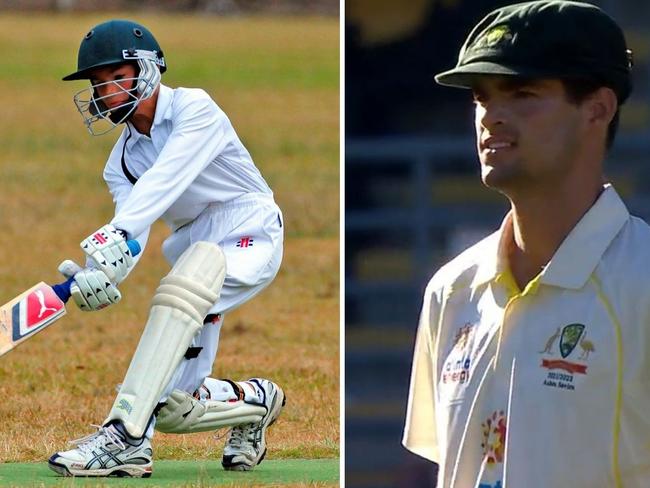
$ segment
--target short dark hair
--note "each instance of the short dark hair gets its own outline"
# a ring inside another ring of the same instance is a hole
[[[567,98],[570,103],[579,104],[601,87],[606,86],[596,80],[588,79],[580,79],[575,78],[571,79],[562,79],[563,84],[567,95]],[[620,116],[620,103],[608,127],[606,139],[606,149],[609,150],[612,146],[619,126]],[[620,98],[617,93],[617,100]]]

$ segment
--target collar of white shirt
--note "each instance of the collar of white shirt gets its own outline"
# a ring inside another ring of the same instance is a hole
[[[156,126],[160,125],[164,120],[172,118],[171,106],[173,98],[173,89],[164,85],[161,82],[153,122],[151,129],[152,134],[155,130]],[[142,137],[147,137],[147,136],[138,132],[129,121],[129,123],[133,143]]]
[[[610,184],[606,184],[603,191],[595,203],[580,220],[562,243],[548,264],[543,270],[540,283],[570,289],[580,289],[587,281],[611,243],[630,217],[628,210],[616,191]],[[507,269],[507,260],[501,251],[502,247],[502,240],[508,236],[508,230],[512,225],[510,212],[504,219],[499,230],[485,241],[485,256],[493,257],[481,260],[471,286],[475,288],[493,280]]]

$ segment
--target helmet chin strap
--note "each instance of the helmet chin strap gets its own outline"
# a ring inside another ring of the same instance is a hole
[[[116,109],[111,111],[107,116],[114,124],[118,124],[123,123],[131,119],[131,118],[135,112],[134,107],[130,107],[128,106],[122,106]]]

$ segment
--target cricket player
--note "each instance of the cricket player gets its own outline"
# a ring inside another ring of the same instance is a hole
[[[136,239],[144,250],[151,225],[160,217],[170,226],[171,234],[163,243],[163,253],[173,266],[156,291],[142,335],[112,409],[98,431],[77,441],[74,449],[52,455],[49,467],[65,476],[120,476],[149,477],[152,472],[152,438],[154,429],[171,433],[189,433],[231,427],[221,462],[226,470],[249,470],[262,461],[266,451],[265,430],[277,419],[286,400],[281,387],[266,379],[254,378],[244,382],[209,378],[225,314],[255,296],[273,280],[281,264],[283,244],[283,219],[270,190],[226,116],[203,89],[170,88],[159,82],[168,65],[158,43],[146,27],[127,20],[111,20],[93,27],[82,40],[78,55],[78,69],[63,80],[90,79],[90,87],[76,94],[74,100],[91,134],[103,134],[118,126],[124,127],[105,165],[104,178],[115,202],[115,217],[80,243],[88,258],[85,268],[68,261],[60,267],[66,276],[75,276],[72,297],[82,311],[97,311],[121,300],[118,287],[137,263],[125,240]]]
[[[510,5],[491,12],[472,31],[461,49],[456,67],[435,77],[439,84],[469,89],[474,97],[476,141],[483,184],[505,195],[512,205],[499,230],[453,259],[435,274],[426,288],[415,348],[403,443],[409,450],[439,464],[438,488],[640,488],[650,486],[650,279],[650,229],[644,221],[631,216],[613,186],[605,181],[602,164],[615,135],[619,111],[631,92],[631,55],[620,27],[603,11],[589,3],[547,0]]]

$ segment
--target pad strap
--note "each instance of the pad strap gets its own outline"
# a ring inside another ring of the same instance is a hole
[[[193,347],[189,346],[184,356],[185,360],[189,360],[197,358],[200,353],[203,349],[203,347]]]

